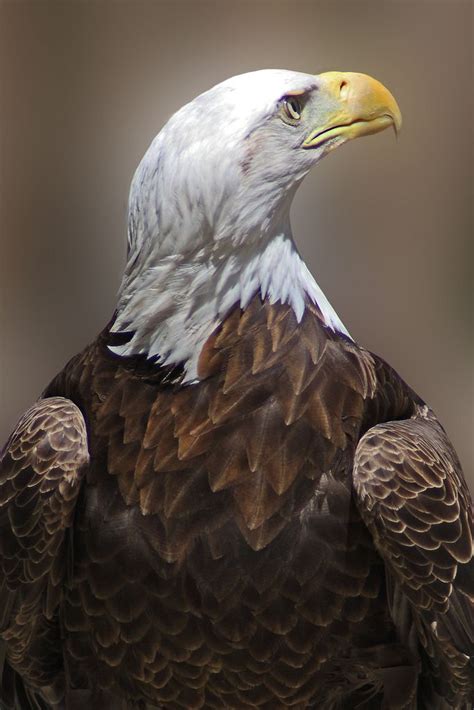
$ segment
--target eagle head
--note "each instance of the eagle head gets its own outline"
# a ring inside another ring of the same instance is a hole
[[[260,70],[228,79],[200,95],[174,114],[153,142],[140,164],[132,184],[130,204],[131,239],[150,233],[159,243],[162,255],[168,255],[188,248],[193,250],[211,237],[215,242],[229,236],[234,245],[269,232],[275,221],[279,221],[297,186],[315,163],[327,153],[352,138],[378,132],[391,125],[398,131],[401,125],[401,114],[393,96],[380,82],[364,74],[331,72],[315,76],[286,70]]]
[[[127,343],[113,349],[120,355],[144,354],[164,364],[183,363],[192,380],[196,374],[195,362],[203,341],[231,307],[239,302],[242,308],[259,289],[262,297],[290,303],[300,319],[306,298],[319,302],[324,297],[303,263],[293,243],[289,218],[290,205],[297,187],[314,164],[327,153],[352,138],[375,133],[392,125],[398,132],[402,118],[395,99],[381,83],[364,74],[335,72],[313,75],[284,70],[261,70],[233,77],[204,92],[174,114],[153,141],[133,177],[129,201],[128,258],[113,331],[131,334]],[[327,304],[327,325],[345,329]]]

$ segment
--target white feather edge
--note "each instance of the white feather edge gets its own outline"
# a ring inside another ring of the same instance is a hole
[[[238,305],[244,310],[256,293],[271,303],[290,304],[299,323],[305,312],[305,303],[309,300],[318,306],[327,327],[348,337],[349,333],[307,267],[297,250],[291,237],[281,233],[271,239],[264,250],[238,252],[217,265],[203,255],[192,264],[180,264],[179,259],[169,258],[156,266],[141,272],[134,284],[134,289],[114,323],[113,332],[132,331],[134,335],[130,342],[120,346],[110,346],[110,351],[122,356],[141,354],[154,359],[161,365],[176,365],[182,363],[185,370],[184,383],[198,382],[198,359],[204,344],[234,305]]]

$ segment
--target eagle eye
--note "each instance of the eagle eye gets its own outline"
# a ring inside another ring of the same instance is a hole
[[[297,121],[301,118],[301,114],[302,108],[300,101],[295,96],[289,96],[284,101],[284,106],[286,114],[289,119],[293,121]]]

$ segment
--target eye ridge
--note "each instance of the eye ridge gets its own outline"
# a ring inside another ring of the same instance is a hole
[[[297,98],[293,97],[287,97],[284,103],[286,112],[289,118],[293,120],[300,120],[301,116],[302,107],[300,102]]]

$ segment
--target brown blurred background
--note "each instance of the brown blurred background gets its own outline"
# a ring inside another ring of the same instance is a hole
[[[293,225],[298,244],[321,285],[355,339],[385,357],[437,411],[454,442],[472,486],[474,482],[472,332],[472,85],[472,4],[470,0],[314,1],[127,2],[13,1],[0,4],[1,274],[1,394],[0,439],[5,439],[17,419],[66,360],[91,340],[112,314],[124,260],[128,186],[134,170],[146,147],[170,114],[201,91],[231,75],[262,67],[290,68],[307,72],[335,69],[368,72],[383,81],[397,97],[404,116],[404,128],[398,143],[389,132],[350,144],[321,163],[300,189],[293,208]]]

